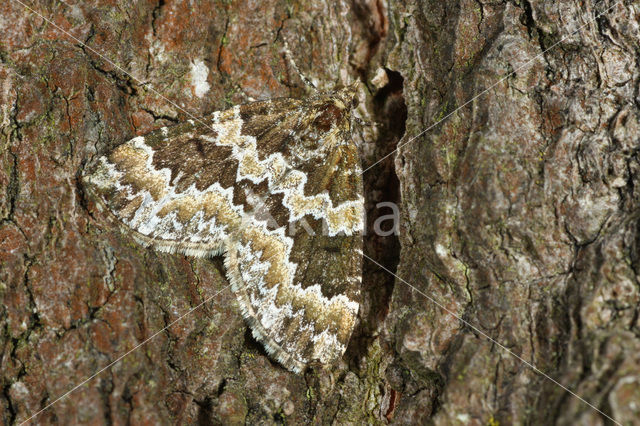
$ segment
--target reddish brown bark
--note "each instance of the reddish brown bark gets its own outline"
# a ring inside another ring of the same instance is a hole
[[[30,2],[51,24],[14,1],[0,4],[0,236],[0,369],[1,373],[0,416],[6,425],[23,421],[132,349],[131,353],[39,415],[38,424],[103,423],[409,423],[532,424],[542,422],[600,424],[605,418],[433,304],[427,295],[620,422],[632,423],[638,416],[639,362],[638,163],[640,116],[638,109],[638,5],[630,1],[579,2],[408,1],[192,1]],[[365,253],[399,276],[398,280],[370,261],[364,265],[361,321],[341,364],[295,376],[272,362],[249,334],[228,288],[222,261],[161,254],[140,247],[88,201],[78,178],[89,160],[133,136],[254,98],[305,95],[306,89],[281,54],[286,39],[301,70],[325,89],[358,77],[366,82],[360,114],[374,126],[356,126],[353,136],[362,142],[364,168],[391,152],[405,134],[400,151],[365,173],[368,224],[387,212],[375,208],[380,201],[400,202],[402,221],[400,238],[367,235]],[[135,347],[209,298],[213,298],[140,348]],[[385,67],[387,82],[371,83],[379,67]],[[414,137],[443,117],[446,121],[413,141]]]

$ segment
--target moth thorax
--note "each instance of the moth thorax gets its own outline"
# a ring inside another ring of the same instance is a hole
[[[319,109],[319,113],[313,123],[315,128],[322,132],[328,132],[334,129],[338,129],[343,128],[345,123],[347,123],[347,116],[349,112],[344,106],[340,100],[328,101]]]

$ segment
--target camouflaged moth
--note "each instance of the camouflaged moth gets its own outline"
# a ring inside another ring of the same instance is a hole
[[[364,205],[360,162],[357,148],[351,137],[351,111],[355,103],[356,83],[330,93],[319,93],[303,100],[284,98],[255,102],[216,112],[203,120],[205,125],[191,121],[134,138],[99,159],[87,169],[84,181],[102,207],[133,232],[134,237],[143,244],[162,251],[201,257],[223,255],[227,274],[243,315],[257,340],[263,344],[269,354],[289,370],[300,372],[313,360],[327,365],[342,356],[354,327],[359,307],[364,217]],[[303,220],[305,227],[292,234],[290,223]]]

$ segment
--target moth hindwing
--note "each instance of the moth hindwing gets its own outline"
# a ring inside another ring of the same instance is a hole
[[[251,103],[216,112],[204,120],[204,125],[191,121],[135,138],[121,145],[89,166],[84,181],[102,207],[126,226],[142,244],[167,252],[177,252],[199,257],[223,254],[227,274],[243,315],[257,340],[264,344],[268,353],[288,369],[299,373],[311,360],[327,364],[342,356],[354,327],[359,306],[359,290],[361,278],[363,217],[362,181],[358,152],[350,133],[350,114],[356,88],[352,87],[299,100],[286,98]]]

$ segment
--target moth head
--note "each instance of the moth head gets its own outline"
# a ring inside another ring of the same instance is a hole
[[[358,100],[356,96],[358,85],[358,80],[351,84],[351,85],[322,96],[318,109],[319,113],[314,121],[314,126],[325,133],[333,129],[343,129],[349,126],[351,110],[358,104]]]
[[[348,111],[354,108],[358,105],[358,99],[356,95],[359,85],[359,81],[355,80],[354,82],[347,86],[341,89],[337,90],[334,94],[337,101],[339,101],[342,106],[342,108]]]

